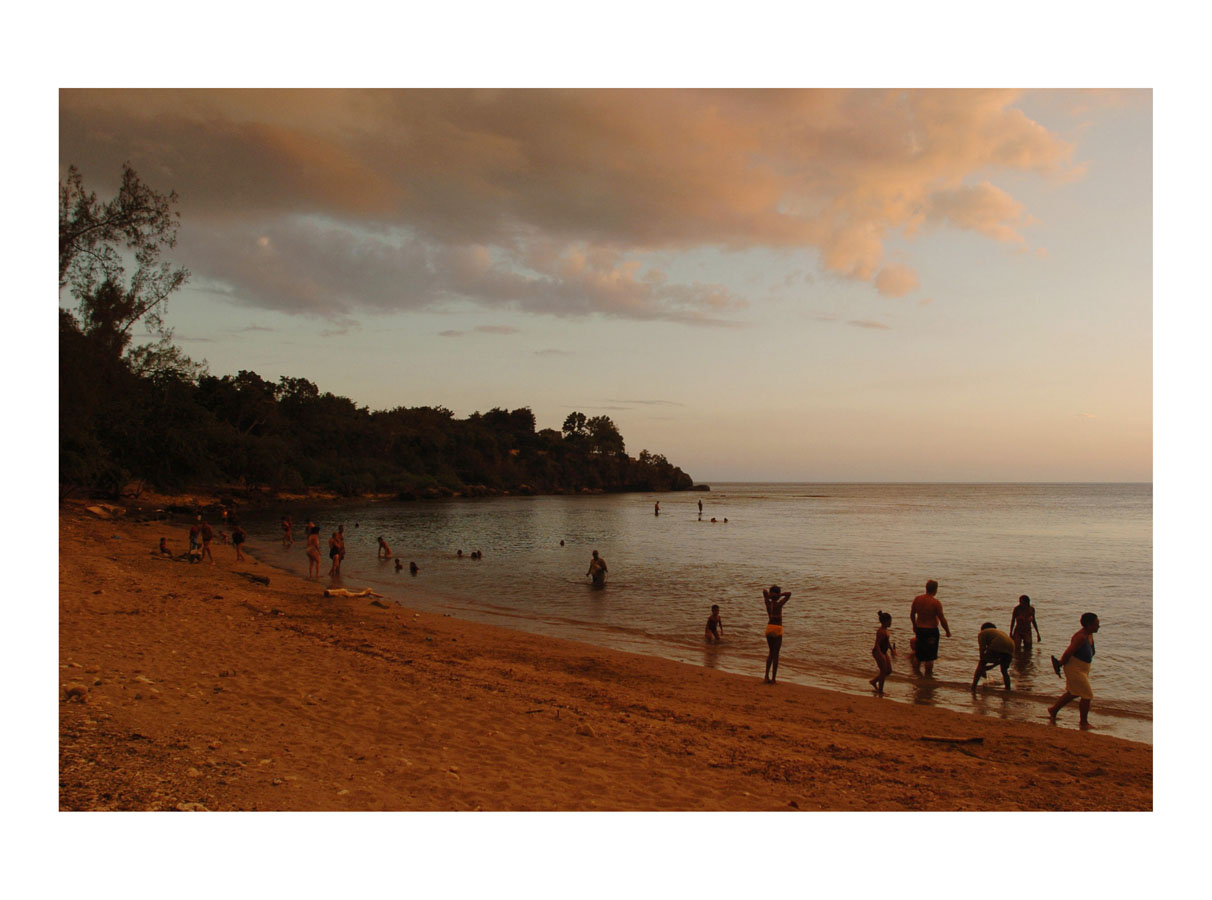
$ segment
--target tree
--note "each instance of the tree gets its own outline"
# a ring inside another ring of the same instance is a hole
[[[599,453],[623,453],[625,444],[622,437],[612,420],[607,416],[597,416],[587,420],[586,426],[590,439],[590,444],[593,450]]]
[[[562,426],[562,430],[565,435],[569,437],[587,437],[588,435],[586,415],[578,411],[574,411],[567,416]]]
[[[85,333],[102,335],[107,343],[121,351],[129,341],[130,328],[142,318],[150,330],[163,333],[162,315],[170,294],[184,284],[190,273],[183,267],[174,268],[159,257],[163,249],[175,247],[179,217],[176,192],[164,196],[141,182],[129,164],[124,164],[121,188],[115,198],[102,204],[94,193],[85,190],[80,172],[72,165],[60,187],[59,210],[59,288],[68,287],[80,304],[80,319]],[[136,269],[127,281],[124,258],[133,258]]]

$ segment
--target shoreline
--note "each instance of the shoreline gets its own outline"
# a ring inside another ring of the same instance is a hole
[[[1070,727],[1049,727],[784,683],[769,688],[754,677],[529,633],[361,599],[325,599],[323,582],[311,582],[254,560],[237,567],[231,546],[215,546],[217,565],[195,565],[156,558],[158,536],[168,532],[173,550],[184,550],[180,526],[96,517],[70,501],[60,506],[60,809],[491,810],[1049,810],[1152,810],[1152,746]],[[242,573],[269,577],[268,586],[249,581]]]

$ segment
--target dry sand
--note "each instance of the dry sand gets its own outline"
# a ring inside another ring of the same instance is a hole
[[[256,544],[247,545],[248,563],[236,564],[232,546],[215,545],[217,566],[163,559],[154,551],[162,534],[179,553],[185,546],[185,525],[100,519],[76,503],[60,510],[60,810],[1151,810],[1153,747],[1071,727],[1019,723],[785,684],[771,687],[754,678],[564,641],[358,599],[324,599],[325,579],[312,583],[255,562]],[[984,740],[962,743],[927,741],[926,737]],[[268,586],[252,582],[243,573],[269,578]]]

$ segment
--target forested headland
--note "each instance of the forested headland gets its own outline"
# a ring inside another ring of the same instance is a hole
[[[117,197],[105,202],[86,190],[74,166],[60,185],[60,293],[67,289],[77,302],[76,310],[59,309],[60,492],[112,497],[142,487],[165,491],[235,488],[279,493],[332,492],[346,496],[376,494],[406,499],[457,494],[657,491],[690,489],[693,479],[662,456],[643,449],[636,458],[627,455],[624,439],[609,417],[570,412],[560,430],[541,428],[529,408],[491,410],[458,420],[448,408],[426,406],[374,411],[321,389],[305,377],[281,377],[274,383],[249,370],[215,378],[176,347],[163,318],[170,295],[188,280],[189,272],[162,259],[177,239],[177,196],[151,190],[128,165]],[[132,339],[136,324],[146,328],[155,340],[135,345]]]

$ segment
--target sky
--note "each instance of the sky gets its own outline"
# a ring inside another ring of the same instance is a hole
[[[59,169],[75,165],[99,196],[112,196],[125,160],[156,190],[178,192],[182,227],[171,259],[190,268],[191,280],[171,301],[167,319],[181,348],[217,376],[250,369],[265,378],[303,377],[372,409],[435,404],[457,414],[529,406],[541,427],[559,428],[569,411],[612,417],[631,452],[661,452],[699,481],[1152,481],[1152,91],[1136,90],[803,89],[499,90],[62,90],[59,95]]]

